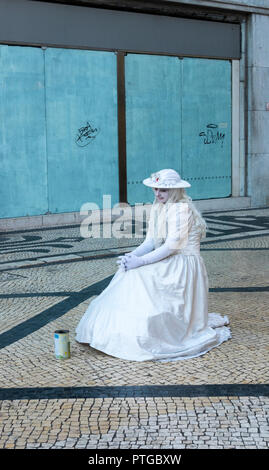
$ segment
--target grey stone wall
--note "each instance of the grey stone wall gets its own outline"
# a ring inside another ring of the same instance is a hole
[[[249,20],[248,31],[248,193],[251,197],[252,201],[252,206],[258,206],[269,205],[269,111],[266,106],[269,101],[269,16],[258,15],[252,14]]]
[[[255,12],[263,14],[269,14],[269,7],[268,0],[181,0],[177,1],[173,0],[164,0],[168,3],[174,3],[191,5],[195,5],[221,8],[238,10],[251,12]]]

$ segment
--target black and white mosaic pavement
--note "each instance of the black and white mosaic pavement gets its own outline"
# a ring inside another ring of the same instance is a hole
[[[88,431],[97,436],[96,440],[86,439],[86,427],[76,433],[81,437],[74,439],[71,430],[67,435],[63,420],[54,442],[45,424],[40,435],[30,436],[37,424],[32,421],[29,430],[25,424],[26,439],[22,439],[23,430],[6,432],[4,427],[0,447],[57,447],[57,442],[62,442],[61,447],[87,446],[120,445],[119,430],[111,442],[109,432],[116,423],[102,430],[99,400],[104,404],[116,401],[129,409],[129,416],[134,416],[138,410],[155,400],[160,408],[170,399],[177,401],[173,413],[157,414],[163,417],[158,424],[159,431],[163,419],[171,429],[171,419],[182,424],[179,408],[192,399],[192,406],[204,399],[216,399],[237,411],[233,418],[241,430],[238,436],[238,447],[268,448],[268,410],[269,374],[268,365],[269,323],[268,306],[269,274],[268,252],[269,244],[269,208],[227,212],[204,213],[209,227],[206,239],[202,241],[201,250],[209,274],[209,310],[229,315],[232,339],[204,356],[175,363],[139,363],[112,358],[87,346],[76,343],[74,339],[75,327],[93,297],[97,295],[106,287],[116,270],[116,257],[141,242],[142,238],[120,239],[86,239],[80,236],[80,226],[58,227],[49,229],[0,233],[0,399],[3,411],[8,407],[5,427],[12,417],[19,420],[19,409],[15,403],[28,403],[29,410],[37,403],[47,403],[51,411],[61,403],[91,403],[95,414],[99,408],[98,429],[88,427]],[[254,407],[253,417],[260,417],[262,429],[252,426],[251,442],[245,435],[238,420],[239,402],[248,397],[265,400],[262,407]],[[70,330],[71,344],[71,359],[58,363],[54,356],[53,331],[63,327]],[[232,426],[225,427],[226,439],[216,438],[207,426],[206,440],[200,440],[200,445],[232,447]],[[131,446],[153,446],[149,436],[143,441],[127,439],[125,434],[123,441]],[[182,446],[200,446],[186,432],[181,441]],[[147,428],[138,416],[134,420],[141,432]],[[211,413],[214,400],[207,403],[207,425]],[[172,446],[171,433],[167,432],[162,441]],[[124,423],[125,429],[131,429],[127,412]],[[132,398],[135,402],[132,412],[126,405]],[[120,430],[120,410],[115,420]],[[141,228],[141,236],[145,234],[145,223]]]

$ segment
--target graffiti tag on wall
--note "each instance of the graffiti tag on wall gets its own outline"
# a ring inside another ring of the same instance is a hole
[[[216,144],[220,143],[221,147],[223,147],[224,140],[225,136],[225,133],[222,133],[218,128],[218,124],[207,124],[206,129],[206,131],[200,132],[199,135],[200,136],[205,138],[203,140],[204,144]]]
[[[83,147],[87,146],[88,145],[95,139],[99,132],[99,129],[94,127],[88,122],[87,121],[86,125],[78,129],[77,135],[75,141],[78,146]]]

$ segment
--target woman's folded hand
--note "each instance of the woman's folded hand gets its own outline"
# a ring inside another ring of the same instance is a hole
[[[141,258],[130,253],[123,256],[119,256],[118,259],[117,263],[122,270],[126,271],[130,269],[134,269],[143,265],[144,264],[142,258]]]

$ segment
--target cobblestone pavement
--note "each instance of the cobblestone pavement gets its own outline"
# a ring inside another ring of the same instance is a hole
[[[201,250],[209,275],[209,310],[229,316],[232,338],[203,356],[188,360],[168,363],[127,361],[112,357],[75,341],[75,327],[92,299],[104,289],[117,269],[115,260],[118,254],[127,251],[142,241],[144,224],[132,238],[82,238],[79,226],[0,233],[0,297],[1,301],[0,362],[0,448],[65,448],[86,449],[116,448],[140,449],[153,448],[268,449],[269,437],[269,376],[268,361],[269,343],[268,286],[269,272],[268,252],[269,240],[269,208],[259,209],[204,214],[209,226],[207,237],[202,243]],[[70,330],[71,358],[65,361],[58,361],[54,355],[54,331],[59,328]]]

